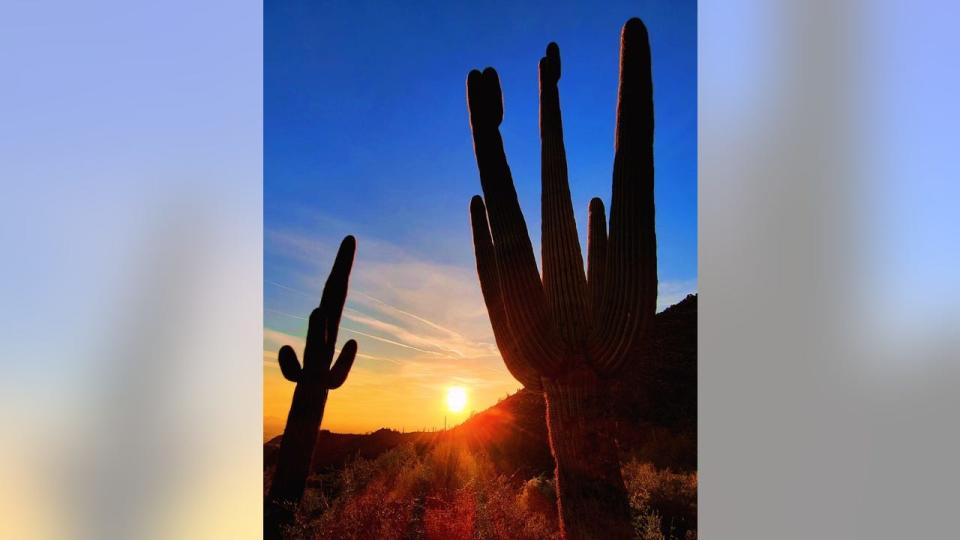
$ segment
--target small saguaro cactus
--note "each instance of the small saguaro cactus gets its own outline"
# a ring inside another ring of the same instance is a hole
[[[653,179],[653,107],[649,41],[645,25],[637,18],[627,21],[621,32],[620,73],[609,237],[602,200],[595,198],[589,204],[588,267],[585,275],[569,189],[559,101],[560,58],[558,45],[550,43],[539,65],[542,187],[542,279],[539,273],[498,130],[504,113],[498,74],[491,68],[471,71],[467,80],[467,98],[476,156],[484,197],[474,196],[470,207],[478,274],[495,337],[507,368],[525,387],[544,392],[551,449],[555,459],[561,529],[566,539],[634,537],[609,413],[607,380],[618,375],[644,337],[655,312],[657,282]]]
[[[329,391],[340,387],[345,381],[354,361],[357,351],[357,341],[350,340],[344,344],[336,361],[331,367],[342,313],[346,298],[349,278],[356,247],[355,239],[348,235],[342,242],[324,288],[320,305],[310,314],[302,367],[292,347],[286,345],[279,350],[278,359],[283,377],[296,384],[284,432],[281,440],[277,464],[268,496],[270,505],[299,502],[303,493],[320,424]]]

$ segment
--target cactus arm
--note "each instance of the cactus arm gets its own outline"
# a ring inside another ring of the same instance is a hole
[[[587,278],[591,302],[592,312],[595,318],[600,311],[603,294],[607,243],[606,221],[604,205],[601,199],[594,198],[590,201],[588,213],[588,259]]]
[[[539,62],[541,155],[542,199],[542,241],[543,285],[548,302],[563,339],[568,345],[579,348],[583,346],[588,328],[586,286],[581,252],[568,183],[568,175],[563,136],[558,84],[561,73],[561,61],[557,43],[550,43],[546,49],[546,54]]]
[[[508,323],[500,289],[499,276],[493,244],[490,234],[484,203],[480,196],[474,196],[471,202],[470,212],[478,274],[482,291],[497,346],[509,372],[528,389],[540,390],[540,381],[533,366],[527,363],[519,353]]]
[[[562,365],[558,347],[556,329],[550,315],[533,252],[504,151],[499,126],[502,116],[502,98],[499,81],[495,70],[488,68],[482,73],[475,70],[470,72],[467,82],[468,105],[476,155],[500,277],[500,285],[506,313],[511,329],[524,357],[541,359],[551,372],[558,370]]]
[[[302,370],[295,352],[292,347],[285,345],[279,350],[278,357],[278,361],[283,377],[292,382],[299,381]]]
[[[621,36],[620,78],[618,100],[612,197],[604,294],[600,316],[591,348],[591,355],[599,371],[610,375],[622,365],[630,351],[642,337],[655,311],[657,288],[653,169],[653,100],[649,40],[646,28],[639,19],[632,19],[624,25]]]
[[[343,385],[354,362],[357,351],[357,342],[351,339],[343,346],[337,359],[330,370],[327,382],[327,388],[331,390],[336,389]]]

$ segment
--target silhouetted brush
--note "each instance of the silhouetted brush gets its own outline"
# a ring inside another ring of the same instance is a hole
[[[568,183],[558,89],[561,70],[559,47],[551,42],[539,64],[542,186],[542,280],[539,274],[498,129],[504,113],[500,85],[496,70],[471,71],[467,80],[467,93],[473,139],[484,197],[476,196],[471,202],[471,216],[478,274],[497,343],[509,371],[526,387],[544,391],[551,447],[556,461],[561,527],[566,538],[633,538],[633,532],[609,416],[604,379],[616,376],[642,340],[655,313],[657,286],[653,178],[653,111],[650,54],[647,30],[639,19],[630,19],[622,29],[612,202],[608,237],[602,200],[593,198],[589,206],[588,269],[585,277]]]
[[[278,535],[280,524],[290,516],[283,516],[282,505],[286,503],[296,504],[302,496],[309,471],[314,448],[329,391],[340,387],[345,381],[354,361],[357,351],[357,343],[351,339],[343,346],[335,363],[331,366],[334,355],[340,321],[347,294],[348,282],[356,247],[355,239],[348,235],[342,242],[324,289],[320,305],[310,314],[302,367],[292,347],[286,345],[279,350],[278,359],[283,376],[296,384],[290,409],[280,445],[277,464],[269,492],[265,518],[265,532],[268,537]]]

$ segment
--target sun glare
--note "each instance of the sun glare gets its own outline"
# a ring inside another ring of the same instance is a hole
[[[467,401],[467,395],[465,389],[461,387],[452,387],[448,389],[446,398],[448,410],[455,413],[461,412],[465,409]]]

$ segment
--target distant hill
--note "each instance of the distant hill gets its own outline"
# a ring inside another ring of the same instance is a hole
[[[613,415],[617,422],[617,439],[624,457],[633,457],[661,468],[688,471],[696,469],[697,296],[691,295],[655,316],[651,340],[636,356],[626,373],[611,385]],[[553,461],[548,447],[544,403],[542,395],[521,390],[446,432],[421,432],[405,433],[384,429],[368,434],[338,434],[323,430],[318,437],[312,469],[317,473],[327,473],[339,469],[354,458],[372,459],[405,443],[427,446],[452,438],[474,450],[483,450],[501,473],[527,478],[552,472]],[[264,444],[265,490],[268,485],[282,435]]]

